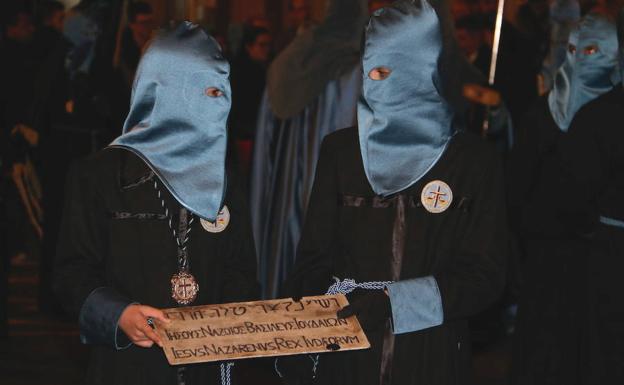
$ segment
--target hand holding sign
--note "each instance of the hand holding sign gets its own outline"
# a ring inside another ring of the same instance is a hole
[[[162,347],[162,342],[160,337],[149,324],[148,319],[155,319],[165,325],[170,323],[162,311],[148,306],[134,304],[128,306],[123,312],[119,320],[119,327],[134,344],[141,347],[148,348],[152,347],[154,343]]]
[[[377,290],[370,291],[354,300],[353,303],[338,311],[337,316],[341,319],[347,318],[356,315],[360,323],[365,332],[371,332],[384,327],[391,315],[391,306],[389,297],[384,291]]]

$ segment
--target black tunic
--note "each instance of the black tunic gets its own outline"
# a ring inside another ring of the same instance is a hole
[[[471,363],[470,344],[467,319],[492,303],[501,293],[505,279],[507,233],[500,161],[494,150],[471,134],[459,133],[452,140],[444,155],[422,179],[409,188],[387,199],[376,197],[365,175],[358,142],[357,128],[348,128],[327,136],[323,143],[310,202],[294,269],[286,286],[290,292],[306,295],[324,293],[333,276],[354,279],[358,282],[389,280],[392,275],[391,262],[397,253],[403,255],[400,280],[434,275],[440,290],[445,320],[441,326],[396,336],[392,373],[392,384],[469,384]],[[371,350],[320,356],[319,384],[357,385],[379,384],[383,332],[369,334]],[[446,211],[437,215],[427,212],[420,203],[420,194],[426,183],[439,179],[449,185],[454,195],[453,205]],[[392,234],[404,225],[404,239],[398,239]],[[400,206],[406,207],[404,215],[398,214]],[[350,298],[361,294],[356,290]]]
[[[107,287],[131,301],[159,308],[176,307],[170,293],[170,278],[177,270],[177,248],[153,184],[150,171],[140,159],[131,153],[121,149],[106,149],[73,169],[70,174],[54,280],[56,291],[62,302],[72,315],[79,315],[86,299],[98,288]],[[191,271],[199,283],[200,291],[195,304],[209,304],[254,299],[257,289],[256,278],[256,260],[246,206],[229,177],[230,182],[225,202],[231,213],[231,222],[225,231],[215,234],[205,231],[197,217],[193,224],[188,247]],[[115,350],[114,342],[106,346],[94,346],[87,376],[87,384],[176,384],[176,368],[169,366],[162,351],[157,347],[146,349],[134,346],[121,350]],[[187,384],[217,384],[219,378],[217,365],[194,365],[187,369]],[[179,213],[179,206],[163,187],[163,193],[172,212]]]
[[[587,331],[589,338],[588,356],[583,364],[587,369],[585,384],[624,384],[624,308],[622,304],[624,260],[624,228],[604,223],[604,218],[624,222],[624,131],[622,127],[622,115],[624,111],[624,93],[620,84],[610,92],[590,103],[578,112],[560,149],[566,172],[580,188],[574,191],[572,197],[578,205],[587,209],[591,215],[591,247],[587,265],[587,285],[582,287],[587,290],[588,305],[582,321],[587,322]]]
[[[582,318],[585,297],[583,286],[588,243],[584,236],[587,228],[587,215],[584,207],[570,198],[570,192],[578,189],[564,176],[562,163],[558,151],[565,134],[558,127],[552,118],[546,97],[542,97],[523,121],[517,143],[511,154],[508,173],[509,186],[508,190],[510,222],[523,252],[522,268],[517,325],[514,341],[512,373],[513,383],[519,385],[576,384],[580,379],[580,372],[583,367],[583,353],[585,341]]]

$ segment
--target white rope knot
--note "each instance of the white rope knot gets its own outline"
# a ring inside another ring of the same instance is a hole
[[[387,286],[394,282],[392,281],[376,281],[357,283],[354,279],[349,278],[342,280],[334,276],[333,278],[335,282],[329,287],[325,295],[348,294],[357,289],[376,290],[383,290]],[[319,354],[307,356],[313,361],[313,378],[316,378],[317,374],[317,370],[319,363]],[[276,358],[274,362],[274,368],[279,377],[283,379],[283,374],[279,371],[278,364],[279,358]],[[230,385],[225,383],[221,383],[225,385]]]
[[[393,281],[372,281],[368,282],[358,283],[353,279],[348,278],[341,281],[338,277],[333,277],[335,282],[330,286],[325,295],[348,294],[352,292],[357,289],[374,290],[383,290],[387,286],[393,283]]]

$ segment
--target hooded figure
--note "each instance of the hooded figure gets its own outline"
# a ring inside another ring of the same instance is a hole
[[[73,168],[70,173],[55,274],[55,289],[63,304],[79,321],[81,342],[94,346],[87,376],[87,384],[198,384],[215,383],[218,379],[218,367],[213,365],[194,365],[185,369],[169,366],[148,323],[148,318],[163,319],[161,308],[252,300],[256,294],[256,260],[245,201],[237,188],[235,176],[225,172],[226,122],[230,106],[229,67],[214,39],[200,28],[190,23],[183,23],[173,31],[160,34],[148,49],[140,64],[133,92],[131,110],[124,127],[124,133],[109,147]]]
[[[453,116],[447,103],[441,94],[441,89],[438,62],[442,49],[442,37],[439,21],[433,8],[426,1],[419,12],[414,12],[414,5],[403,3],[391,9],[381,9],[372,19],[367,28],[362,61],[363,71],[363,93],[358,105],[357,115],[361,153],[367,177],[375,193],[382,196],[387,196],[403,190],[419,180],[441,157],[451,137]],[[414,50],[413,36],[418,36],[419,48]]]
[[[587,358],[586,326],[588,293],[585,286],[587,274],[589,247],[588,237],[597,219],[592,215],[595,205],[586,203],[577,195],[585,190],[593,196],[597,191],[604,192],[599,184],[584,186],[568,177],[570,173],[567,169],[581,160],[587,162],[587,149],[593,145],[590,139],[572,149],[567,144],[570,132],[587,104],[613,88],[614,83],[620,79],[616,27],[614,23],[603,16],[589,13],[575,28],[570,37],[567,58],[557,74],[553,90],[539,101],[527,116],[520,131],[526,134],[520,138],[511,154],[509,164],[509,206],[512,226],[524,254],[523,259],[517,326],[514,342],[512,374],[514,384],[575,384],[583,377]],[[589,383],[619,383],[613,382],[590,381]],[[601,168],[592,162],[587,163],[596,166],[595,173]]]
[[[174,33],[155,41],[147,51],[138,69],[133,88],[130,111],[123,128],[123,135],[115,140],[111,146],[130,150],[145,161],[152,170],[163,182],[171,194],[187,209],[205,219],[214,221],[221,207],[225,189],[225,162],[227,135],[226,125],[231,105],[231,92],[229,80],[229,64],[222,54],[217,42],[198,28],[187,29],[184,25]],[[182,38],[185,42],[184,46],[179,44]]]
[[[558,154],[563,160],[564,174],[576,188],[565,192],[577,207],[584,207],[588,220],[584,234],[588,240],[588,251],[583,270],[585,280],[577,283],[586,293],[585,303],[578,301],[583,307],[583,318],[589,321],[583,330],[587,338],[586,356],[581,357],[584,370],[583,384],[618,384],[624,382],[624,320],[624,308],[620,305],[624,284],[621,273],[624,269],[624,205],[622,199],[624,192],[624,133],[622,129],[622,115],[624,111],[624,92],[621,82],[608,92],[590,102],[577,113],[558,149]],[[619,14],[618,27],[621,65],[624,61],[624,13]]]
[[[286,275],[292,268],[293,262],[303,225],[303,218],[309,199],[322,139],[329,133],[355,124],[357,100],[361,89],[360,71],[358,62],[361,37],[367,17],[367,0],[330,0],[325,17],[321,24],[296,37],[275,59],[269,68],[266,89],[259,111],[254,145],[250,187],[252,223],[259,260],[259,275],[263,289],[263,297],[275,298]]]
[[[563,131],[567,131],[572,120],[577,111],[585,104],[608,91],[621,80],[618,63],[618,43],[615,23],[602,16],[595,14],[588,14],[570,34],[567,55],[565,61],[556,73],[554,86],[548,97],[548,102],[551,113],[558,127]]]
[[[438,13],[426,2],[402,0],[375,13],[368,24],[362,62],[364,82],[363,95],[358,107],[358,126],[333,132],[324,139],[294,270],[286,282],[286,295],[297,297],[325,293],[335,280],[354,279],[355,290],[346,292],[351,305],[338,313],[338,317],[357,316],[371,343],[370,350],[320,355],[317,366],[306,356],[277,360],[277,368],[289,384],[311,377],[315,366],[318,383],[355,385],[402,384],[461,384],[469,382],[471,365],[470,342],[467,319],[485,308],[498,297],[504,284],[506,231],[500,162],[493,147],[469,133],[454,129],[452,112],[439,88],[445,71],[440,60],[444,47]]]
[[[389,0],[372,2],[365,0],[330,0],[327,5],[326,16],[320,25],[295,38],[276,58],[269,68],[266,93],[260,108],[254,146],[250,190],[253,228],[259,260],[259,275],[263,288],[263,297],[273,297],[277,295],[286,275],[291,271],[303,226],[303,220],[309,201],[322,140],[328,134],[340,129],[355,125],[357,121],[357,103],[362,90],[361,61],[362,37],[369,15],[369,6],[393,2]],[[459,82],[460,53],[455,47],[453,24],[447,0],[432,0],[431,4],[441,16],[441,27],[447,55],[443,58],[447,72],[452,78],[444,82],[445,92],[453,101],[452,105],[464,105]]]

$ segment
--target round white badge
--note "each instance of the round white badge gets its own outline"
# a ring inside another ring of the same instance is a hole
[[[453,194],[451,188],[444,182],[439,180],[435,180],[428,183],[423,189],[421,195],[421,203],[428,212],[433,213],[441,213],[447,210],[450,206],[453,200]]]
[[[228,227],[230,220],[230,213],[228,207],[224,206],[222,210],[219,213],[215,222],[211,222],[201,218],[200,222],[203,228],[207,231],[211,233],[219,233],[223,231]]]

